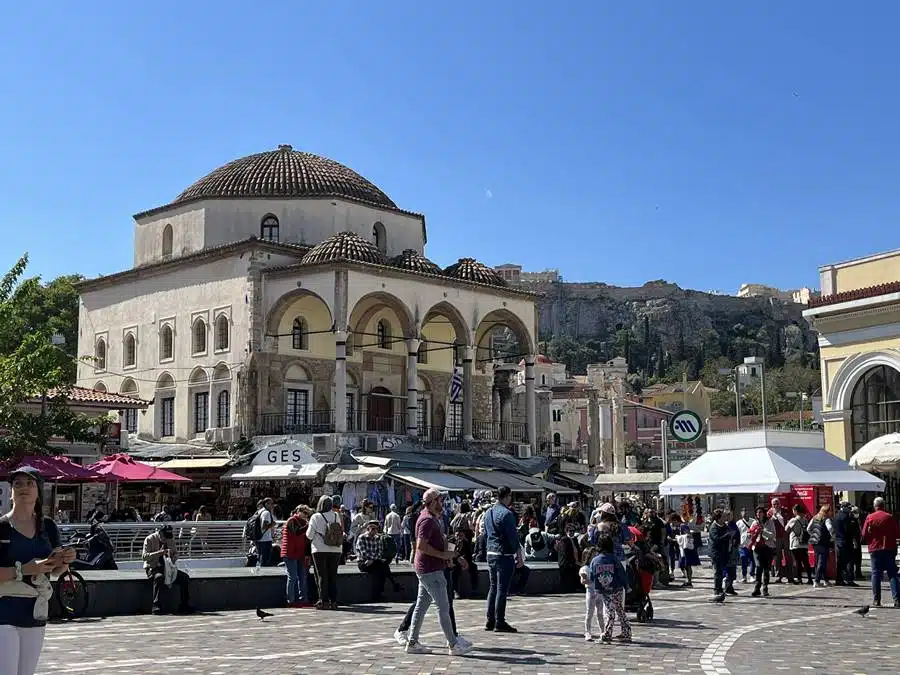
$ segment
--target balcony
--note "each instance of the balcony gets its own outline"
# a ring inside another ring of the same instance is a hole
[[[550,439],[544,439],[539,442],[535,455],[539,456],[552,458],[575,463],[582,463],[587,460],[587,449],[574,446],[569,443],[564,443],[554,444]]]
[[[278,413],[262,414],[257,434],[262,435],[289,435],[327,433],[334,432],[334,421],[333,410],[320,410],[318,411],[308,411],[292,414]]]

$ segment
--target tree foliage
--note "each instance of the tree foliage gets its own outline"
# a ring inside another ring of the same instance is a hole
[[[27,267],[27,256],[23,256],[0,281],[0,459],[17,455],[54,453],[53,439],[61,437],[71,441],[98,441],[95,431],[99,420],[72,412],[64,402],[74,380],[75,366],[74,351],[77,347],[77,296],[72,285],[73,277],[63,277],[44,286],[38,278],[21,281]],[[66,348],[53,344],[52,336],[57,333],[66,336]],[[49,400],[45,397],[50,390],[56,394]]]

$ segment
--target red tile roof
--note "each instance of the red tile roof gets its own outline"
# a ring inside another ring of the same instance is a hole
[[[48,391],[48,399],[62,397],[74,403],[111,409],[128,408],[145,408],[149,407],[149,402],[135,397],[75,386],[69,392],[54,390]]]
[[[900,292],[900,281],[896,281],[852,290],[815,298],[810,298],[808,308],[812,308],[856,300],[875,297],[892,293],[896,293]]]

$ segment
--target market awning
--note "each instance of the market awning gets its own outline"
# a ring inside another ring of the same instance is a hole
[[[178,458],[169,460],[156,465],[160,468],[169,470],[180,469],[209,469],[222,468],[228,465],[231,459],[227,457],[207,457],[203,458]]]
[[[116,480],[73,462],[67,456],[27,456],[17,460],[8,460],[0,465],[0,478],[7,479],[10,471],[20,467],[30,467],[36,469],[47,482],[110,482]]]
[[[806,432],[761,430],[757,431],[717,434],[710,434],[707,439],[708,451],[675,474],[660,485],[660,494],[767,494],[791,491],[793,485],[815,485],[830,486],[836,490],[884,491],[884,482],[868,473],[852,469],[849,464],[825,450],[823,434],[816,432]]]
[[[578,490],[559,484],[548,481],[541,478],[529,476],[516,476],[526,482],[534,485],[538,488],[546,492],[551,492],[562,495],[563,494],[579,494]]]
[[[433,488],[447,492],[464,492],[484,489],[484,485],[473,481],[463,476],[453,473],[437,471],[419,470],[391,470],[388,475],[398,481],[422,488]]]
[[[348,467],[338,467],[326,476],[325,482],[337,483],[381,482],[387,473],[387,470],[379,467],[355,466]]]
[[[127,454],[121,453],[106,457],[98,462],[89,466],[88,468],[101,474],[109,476],[113,480],[123,482],[190,482],[190,479],[160,468],[136,461]]]
[[[542,488],[526,481],[523,477],[508,473],[499,471],[465,471],[460,473],[466,477],[495,489],[504,486],[509,487],[512,492],[521,493],[530,493],[541,492]],[[484,488],[480,484],[479,488]]]
[[[593,487],[598,490],[623,491],[656,491],[658,487],[663,481],[664,477],[662,473],[613,473],[609,474],[599,474],[594,480]]]
[[[326,468],[327,464],[323,463],[311,463],[299,465],[286,464],[254,465],[233,468],[222,476],[222,480],[248,481],[255,480],[311,480],[317,478],[322,471]]]
[[[891,433],[876,438],[866,443],[850,458],[849,465],[854,468],[868,471],[893,472],[900,470],[900,433]]]
[[[559,472],[553,476],[561,477],[579,484],[587,488],[593,489],[594,484],[597,477],[591,474],[584,474],[568,472]]]

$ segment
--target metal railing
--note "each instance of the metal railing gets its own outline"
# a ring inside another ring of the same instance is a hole
[[[518,422],[483,420],[475,419],[473,422],[473,436],[476,440],[489,441],[504,441],[512,443],[526,443],[528,438],[526,424]]]
[[[364,410],[356,410],[348,415],[348,431],[353,432],[385,433],[403,435],[407,434],[407,416],[405,412],[371,414]]]
[[[551,440],[543,439],[539,443],[535,454],[539,456],[565,460],[578,463],[586,459],[587,453],[586,449],[576,447],[569,443],[554,444]]]
[[[285,435],[319,433],[332,433],[334,429],[334,416],[332,410],[311,410],[294,414],[278,413],[261,415],[258,433],[262,435]]]
[[[233,557],[246,555],[250,543],[243,538],[244,521],[186,521],[168,523],[152,522],[130,523],[103,523],[102,527],[108,535],[114,548],[117,562],[140,561],[144,539],[163,525],[172,525],[176,551],[181,558],[214,558]],[[90,530],[89,524],[62,525],[58,526],[64,541],[76,534],[86,536]],[[280,526],[274,534],[275,542],[280,541]]]

